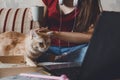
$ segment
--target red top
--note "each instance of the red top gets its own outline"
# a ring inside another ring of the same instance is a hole
[[[57,7],[58,5],[58,0],[43,0],[43,1],[47,7],[47,13],[46,26],[48,26],[50,30],[57,31],[59,31],[60,27],[61,28],[60,32],[61,31],[71,32],[73,28],[75,16],[77,16],[79,13],[80,12],[79,9],[74,10],[71,12],[67,14],[62,13],[62,14],[60,17],[61,12],[60,14],[59,7]],[[79,44],[70,43],[66,42],[61,40],[61,41],[57,39],[53,39],[52,41],[52,45],[55,46],[67,46],[65,47],[70,46],[78,45]]]

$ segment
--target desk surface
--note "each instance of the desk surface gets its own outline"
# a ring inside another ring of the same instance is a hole
[[[65,62],[60,63],[48,62],[44,62],[46,63],[41,63],[40,62],[39,67],[35,67],[23,66],[23,64],[21,68],[21,66],[15,67],[17,66],[13,67],[5,68],[0,68],[0,80],[12,80],[14,79],[10,79],[9,75],[10,76],[12,77],[10,78],[20,78],[15,80],[19,80],[23,77],[15,76],[18,75],[21,73],[31,73],[35,74],[33,73],[48,75],[52,75],[50,74],[57,76],[62,76],[60,75],[64,74],[69,78],[72,80],[78,80],[76,79],[80,76],[79,75],[80,64],[76,63],[65,63],[67,62],[63,63]],[[27,79],[28,80],[35,80],[33,79]],[[77,73],[75,74],[70,74],[72,73]],[[8,79],[3,79],[3,78],[7,78]],[[26,79],[22,79],[22,80],[26,80]]]
[[[4,77],[17,75],[21,73],[31,73],[33,72],[40,73],[49,75],[51,75],[46,72],[45,71],[43,67],[31,67],[27,65],[26,65],[22,62],[24,62],[24,57],[22,56],[0,56],[0,78]]]
[[[34,72],[43,74],[47,75],[51,75],[45,71],[42,67],[15,67],[17,68],[13,67],[15,68],[0,68],[0,78],[4,77],[17,75],[21,73],[34,73]]]

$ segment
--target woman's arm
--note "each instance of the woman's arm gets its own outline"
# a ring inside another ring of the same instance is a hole
[[[90,26],[88,31],[83,33],[77,32],[65,32],[53,31],[53,36],[52,34],[53,38],[57,38],[61,40],[67,41],[80,44],[83,43],[88,43],[92,36],[94,29],[93,25]],[[44,27],[42,27],[35,30],[39,32],[43,31],[48,30],[47,26],[46,28]]]
[[[90,39],[92,35],[93,34],[85,33],[71,32],[56,32],[58,31],[54,32],[55,36],[54,34],[55,37],[60,39],[61,40],[67,41],[75,43],[84,43],[89,42]]]
[[[60,32],[56,31],[54,32],[54,36],[55,38],[59,38],[61,40],[67,41],[75,43],[81,43],[79,44],[84,43],[85,43],[89,42],[90,38],[91,40],[92,34],[94,30],[93,26],[91,26],[88,31],[84,33],[74,32]]]

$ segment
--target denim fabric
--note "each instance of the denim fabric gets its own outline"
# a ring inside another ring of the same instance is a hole
[[[48,54],[50,53],[54,54],[58,56],[64,55],[66,55],[62,57],[56,60],[56,61],[60,61],[60,62],[64,61],[69,62],[78,62],[82,63],[88,47],[88,44],[83,44],[81,45],[80,45],[72,47],[61,47],[51,46],[47,52],[48,52]]]

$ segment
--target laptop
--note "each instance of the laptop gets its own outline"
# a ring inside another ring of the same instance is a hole
[[[97,24],[91,40],[86,54],[85,58],[81,67],[79,78],[78,80],[113,80],[120,79],[120,12],[104,11],[103,12],[100,16],[99,20]]]

